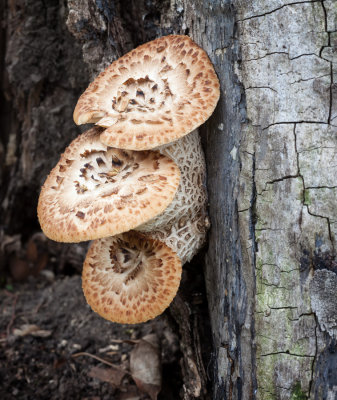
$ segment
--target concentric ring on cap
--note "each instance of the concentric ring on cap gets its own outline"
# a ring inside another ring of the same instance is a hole
[[[202,49],[187,36],[177,35],[170,35],[147,43],[133,50],[114,62],[93,81],[79,99],[74,112],[74,120],[77,124],[92,123],[107,128],[101,135],[101,141],[107,145],[126,149],[141,150],[153,148],[176,140],[194,130],[208,119],[213,112],[220,95],[219,82],[213,67],[205,51]]]
[[[114,322],[133,324],[147,321],[162,313],[169,305],[176,294],[180,283],[182,269],[180,259],[173,250],[163,243],[138,232],[132,231],[123,234],[94,241],[89,250],[83,266],[82,285],[85,297],[92,309],[104,318]]]
[[[81,135],[70,144],[46,180],[42,188],[38,204],[38,215],[41,227],[45,234],[52,240],[66,242],[76,242],[90,240],[118,234],[137,227],[163,212],[173,199],[179,184],[180,176],[179,167],[169,158],[156,151],[143,151],[139,152],[110,148],[102,144],[99,138],[102,128],[94,128]]]

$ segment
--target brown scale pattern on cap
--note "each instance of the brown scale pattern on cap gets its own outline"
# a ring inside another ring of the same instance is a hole
[[[171,35],[147,43],[133,50],[114,62],[93,81],[79,99],[74,112],[74,119],[77,124],[94,123],[107,128],[101,135],[101,141],[107,145],[126,149],[141,150],[153,148],[174,141],[195,129],[207,120],[213,112],[219,98],[219,82],[212,65],[206,53],[187,36]]]
[[[82,276],[82,287],[87,301],[94,311],[106,319],[115,322],[133,324],[147,321],[162,313],[169,305],[177,292],[180,282],[182,269],[180,260],[174,251],[158,240],[151,239],[140,233],[132,231],[123,234],[94,241],[91,246],[85,259]]]
[[[41,227],[45,234],[53,240],[67,242],[76,242],[100,238],[121,233],[134,228],[163,212],[173,199],[179,183],[180,177],[179,168],[172,160],[156,151],[149,151],[137,152],[110,148],[102,144],[99,138],[102,128],[93,128],[80,136],[72,142],[61,157],[59,162],[51,172],[42,188],[38,205],[38,215]]]

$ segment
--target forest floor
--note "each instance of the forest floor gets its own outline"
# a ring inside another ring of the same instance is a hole
[[[43,261],[33,274],[25,274],[28,265],[15,259],[10,265],[6,281],[0,289],[0,399],[33,400],[112,400],[143,400],[147,399],[176,400],[183,398],[184,386],[190,382],[190,391],[194,390],[194,376],[197,372],[186,356],[190,357],[196,347],[199,352],[207,353],[206,368],[211,354],[211,339],[207,324],[207,302],[202,288],[204,284],[202,270],[194,265],[184,270],[180,293],[184,292],[185,297],[159,317],[144,324],[132,325],[120,325],[105,320],[93,312],[85,300],[81,287],[80,268],[67,270],[67,265],[60,268],[50,266],[50,262]],[[198,338],[197,344],[193,344],[193,336],[196,330]],[[20,277],[20,282],[8,276]],[[61,254],[53,260],[63,259]],[[27,259],[31,250],[25,252]]]
[[[37,277],[31,277],[23,283],[13,283],[0,291],[0,396],[1,400],[14,399],[59,399],[104,400],[110,399],[123,400],[150,399],[158,392],[158,371],[150,371],[149,379],[154,381],[140,391],[137,387],[130,370],[130,356],[133,352],[133,371],[137,364],[140,369],[145,362],[155,365],[157,357],[161,357],[162,387],[158,399],[180,399],[179,391],[182,385],[179,361],[180,359],[178,338],[168,322],[169,315],[164,315],[144,324],[134,325],[120,325],[104,320],[92,311],[85,301],[81,287],[81,278],[77,275],[61,277],[52,279],[45,274]],[[153,351],[139,352],[139,348],[149,334],[155,334],[159,340],[160,348],[152,346]]]

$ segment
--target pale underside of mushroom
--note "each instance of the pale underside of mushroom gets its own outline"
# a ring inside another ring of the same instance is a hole
[[[77,124],[92,123],[107,128],[101,135],[102,142],[110,146],[127,149],[140,150],[153,148],[176,140],[194,130],[208,119],[213,112],[219,98],[219,82],[212,65],[206,53],[187,36],[171,35],[147,43],[133,50],[114,62],[94,80],[80,98],[74,112],[74,119]]]
[[[102,128],[93,128],[76,138],[62,155],[58,164],[51,172],[42,188],[38,205],[38,215],[41,226],[45,234],[53,240],[67,242],[76,242],[111,236],[134,228],[163,212],[172,201],[174,197],[179,184],[180,176],[179,168],[172,160],[156,151],[147,151],[139,152],[110,148],[100,142],[99,138]]]
[[[190,260],[200,248],[204,242],[208,226],[207,222],[206,205],[207,198],[205,184],[205,162],[198,133],[195,131],[172,144],[159,149],[160,152],[169,157],[179,164],[181,175],[180,183],[174,199],[163,213],[137,228],[146,232],[139,232],[133,231],[112,237],[95,240],[91,246],[85,261],[83,271],[83,288],[85,296],[92,309],[108,320],[121,323],[139,323],[155,317],[163,312],[169,305],[173,299],[178,289],[181,275],[181,265]]]
[[[160,241],[147,237],[138,232],[131,231],[117,236],[95,240],[90,247],[84,264],[82,276],[82,287],[87,301],[94,311],[110,321],[131,324],[144,322],[155,317],[163,312],[171,302],[177,292],[181,278],[181,263],[177,255],[170,248]]]
[[[170,228],[164,227],[160,230],[143,233],[151,238],[159,240],[176,252],[180,259],[183,265],[192,259],[202,247],[205,243],[207,231],[210,227],[208,216],[204,214],[198,214],[188,221],[182,226],[175,224],[171,225]]]
[[[135,229],[140,231],[150,233],[152,237],[159,239],[164,242],[176,252],[180,258],[183,264],[191,259],[201,247],[205,240],[207,230],[209,226],[206,208],[207,200],[206,183],[206,171],[205,160],[198,131],[196,130],[171,144],[157,149],[163,154],[169,157],[179,166],[181,175],[179,187],[173,200],[163,213]]]

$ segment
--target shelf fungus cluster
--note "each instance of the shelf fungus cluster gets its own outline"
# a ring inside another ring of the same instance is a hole
[[[38,215],[41,227],[47,236],[55,241],[74,242],[93,240],[84,263],[82,278],[83,292],[92,309],[108,320],[121,323],[139,323],[155,317],[166,309],[178,291],[183,263],[191,259],[203,244],[208,226],[206,210],[205,163],[197,129],[213,112],[219,97],[219,82],[207,54],[187,36],[172,35],[160,38],[139,47],[114,62],[93,81],[79,99],[74,112],[75,124],[96,123],[94,127],[77,137],[67,148],[43,185],[38,204]]]

